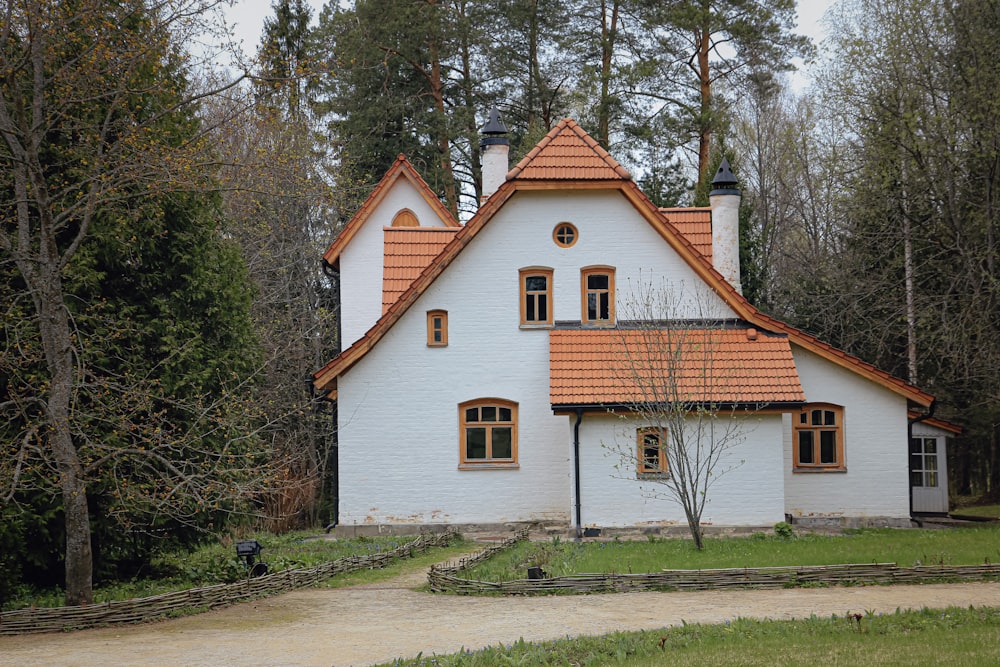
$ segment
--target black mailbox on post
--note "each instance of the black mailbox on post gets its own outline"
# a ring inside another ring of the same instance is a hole
[[[244,540],[236,542],[236,550],[237,556],[244,559],[249,576],[257,577],[267,574],[268,570],[268,564],[261,562],[255,562],[256,557],[258,557],[263,547],[257,540]]]
[[[236,548],[237,556],[242,557],[255,557],[259,555],[262,547],[257,540],[245,540],[236,542]]]

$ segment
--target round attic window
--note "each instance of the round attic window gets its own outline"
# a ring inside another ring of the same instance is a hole
[[[578,238],[578,231],[575,226],[567,222],[562,222],[557,225],[553,232],[553,238],[556,244],[561,247],[569,247],[573,246]]]

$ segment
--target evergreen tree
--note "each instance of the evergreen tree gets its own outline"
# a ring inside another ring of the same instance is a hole
[[[50,539],[61,539],[67,605],[91,602],[95,559],[142,558],[156,530],[184,537],[184,530],[217,526],[227,513],[240,508],[267,483],[267,471],[244,427],[253,405],[248,379],[256,363],[245,271],[232,246],[219,235],[213,185],[200,165],[211,162],[193,109],[204,92],[192,93],[183,74],[184,59],[171,31],[176,21],[195,21],[207,7],[196,0],[172,0],[152,7],[142,0],[12,3],[0,28],[0,210],[0,264],[3,268],[2,309],[18,318],[3,330],[0,405],[3,414],[0,495],[20,511],[17,526],[47,526]],[[64,518],[59,534],[38,518],[55,512]],[[55,492],[56,504],[37,502]],[[51,570],[52,553],[41,564]]]

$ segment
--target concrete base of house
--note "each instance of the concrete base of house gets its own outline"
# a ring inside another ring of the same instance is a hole
[[[805,517],[788,515],[785,520],[794,527],[809,530],[842,530],[864,528],[910,528],[917,527],[916,523],[909,517],[867,516],[856,517],[852,516],[824,517],[812,516]]]
[[[335,536],[344,538],[359,537],[414,535],[424,533],[438,533],[453,530],[471,538],[487,541],[498,541],[508,538],[520,529],[528,528],[531,539],[574,539],[578,537],[576,527],[563,522],[533,522],[405,524],[373,524],[337,525],[329,531]],[[889,527],[896,528],[917,528],[920,524],[909,517],[868,516],[864,517],[808,517],[786,516],[786,520],[797,530],[808,532],[835,532],[848,529]],[[668,525],[620,526],[584,526],[579,537],[584,539],[647,538],[652,536],[684,538],[690,535],[685,524]],[[755,533],[772,533],[775,525],[748,526],[721,526],[711,525],[703,527],[705,536],[743,536]]]

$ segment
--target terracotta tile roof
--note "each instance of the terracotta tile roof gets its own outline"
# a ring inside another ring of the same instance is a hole
[[[384,228],[383,310],[383,314],[413,282],[452,239],[459,229],[438,227],[428,228]]]
[[[629,172],[622,166],[572,119],[563,119],[506,175],[508,180],[632,180]]]
[[[689,208],[663,208],[659,209],[673,226],[707,259],[711,262],[712,256],[712,220],[710,207],[691,207]]]
[[[400,154],[366,200],[323,255],[323,259],[331,265],[335,264],[341,253],[384,197],[391,185],[401,178],[408,180],[417,190],[437,214],[439,219],[446,227],[459,228],[460,224],[404,156]]]
[[[658,394],[666,401],[768,404],[802,402],[806,400],[796,369],[787,337],[761,332],[751,328],[555,330],[550,332],[550,401],[554,406],[619,405],[645,401]],[[657,378],[672,377],[677,380],[676,389]]]
[[[531,164],[558,136],[566,145],[560,150],[578,157],[573,160],[584,161],[592,154],[600,158],[592,167],[603,174],[602,178],[616,178],[615,185],[642,216],[680,256],[734,311],[739,318],[766,330],[787,335],[790,342],[874,382],[906,398],[911,404],[927,407],[935,400],[932,395],[796,328],[759,311],[730,285],[685,235],[679,233],[674,225],[668,223],[666,214],[654,206],[629,177],[626,171],[574,122],[567,119],[559,123],[507,176],[507,180],[455,235],[453,239],[364,336],[314,374],[314,384],[318,390],[335,392],[337,376],[346,372],[373,348],[427,287],[432,284],[505,203],[519,190],[550,187],[542,178],[543,170],[550,181],[563,181],[558,187],[577,189],[607,185],[598,181],[587,182],[580,174],[586,172],[579,165]]]

